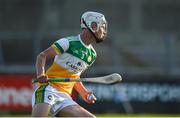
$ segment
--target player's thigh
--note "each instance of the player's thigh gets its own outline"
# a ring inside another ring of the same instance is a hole
[[[68,106],[62,109],[56,116],[71,117],[94,117],[95,118],[95,115],[94,115],[82,107],[78,105],[71,105],[69,106]]]
[[[52,106],[46,103],[39,103],[35,105],[34,104],[32,111],[32,116],[35,117],[44,117],[42,116],[46,117],[48,116],[48,115],[51,107]]]

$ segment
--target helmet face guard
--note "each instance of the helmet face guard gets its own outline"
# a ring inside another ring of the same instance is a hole
[[[105,23],[105,31],[107,34],[107,22],[103,14],[95,12],[86,12],[82,15],[81,20],[81,28],[84,29],[82,28],[87,28],[91,33],[96,40],[97,43],[101,42],[105,39],[103,38],[98,38],[95,34],[95,32],[99,30],[101,26],[102,27]],[[96,30],[92,29],[91,25],[92,23],[96,23],[97,24],[97,28]],[[106,38],[106,35],[105,36]]]

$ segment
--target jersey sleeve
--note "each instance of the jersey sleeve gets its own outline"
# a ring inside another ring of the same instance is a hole
[[[67,51],[69,47],[69,40],[65,38],[61,38],[63,39],[60,39],[53,43],[51,47],[53,47],[57,54],[61,54]]]

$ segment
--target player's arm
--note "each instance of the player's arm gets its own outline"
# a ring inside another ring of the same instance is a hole
[[[77,82],[74,86],[74,88],[82,97],[86,102],[90,104],[95,103],[96,99],[96,98],[91,91],[87,90],[82,83],[83,82]]]
[[[53,43],[53,45],[52,45],[48,48],[42,52],[37,56],[36,65],[36,72],[38,81],[42,83],[45,82],[47,82],[48,78],[45,74],[45,69],[46,61],[49,59],[54,57],[55,55],[64,53],[69,47],[69,41],[67,39],[63,38],[64,39],[60,39]]]
[[[36,73],[38,81],[42,83],[47,82],[48,77],[45,75],[45,69],[46,61],[58,54],[58,53],[52,46],[43,51],[39,54],[38,55],[36,61]]]

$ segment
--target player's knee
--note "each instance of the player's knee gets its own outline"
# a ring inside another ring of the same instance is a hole
[[[34,106],[32,110],[32,117],[47,117],[49,113],[50,107],[50,105],[45,103],[41,103],[34,105]]]

